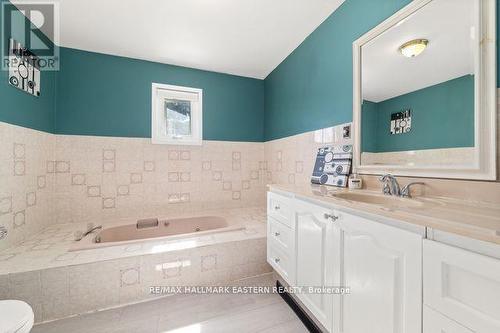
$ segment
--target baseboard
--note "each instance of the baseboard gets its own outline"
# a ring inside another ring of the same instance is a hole
[[[282,298],[294,312],[306,327],[311,333],[322,333],[322,331],[314,322],[309,316],[289,294],[285,291],[285,287],[277,280],[276,285],[279,294]]]

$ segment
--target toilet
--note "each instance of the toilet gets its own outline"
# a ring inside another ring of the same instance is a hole
[[[26,303],[22,301],[14,300],[0,300],[0,333],[29,333],[34,323],[34,314],[32,308]]]

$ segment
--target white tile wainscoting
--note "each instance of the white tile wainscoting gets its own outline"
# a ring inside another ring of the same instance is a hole
[[[55,178],[55,174],[47,168],[47,162],[55,159],[56,136],[50,134],[0,122],[0,250],[7,248],[26,239],[26,237],[35,233],[54,222],[53,201]]]
[[[68,171],[56,173],[55,202],[55,223],[106,222],[126,218],[135,219],[189,211],[195,212],[200,209],[260,206],[264,204],[265,183],[263,166],[264,154],[261,143],[209,141],[204,141],[202,146],[187,146],[153,145],[150,139],[73,136],[57,136],[56,145],[56,164]]]
[[[125,218],[136,219],[213,208],[263,206],[265,199],[265,171],[263,143],[241,142],[204,141],[202,146],[187,146],[153,145],[150,139],[83,136],[54,135],[0,122],[0,251],[26,240],[32,235],[50,225],[65,223],[86,223],[103,224]]]
[[[53,135],[0,122],[0,234],[5,233],[0,242],[0,251],[26,240],[32,235],[50,225],[70,223],[85,223],[104,224],[123,219],[135,219],[208,209],[265,206],[265,185],[270,182],[308,182],[312,168],[317,147],[329,143],[345,142],[339,139],[340,126],[307,133],[265,143],[209,141],[204,141],[202,146],[152,145],[150,139],[82,136]],[[280,159],[276,154],[282,151],[284,156]]]

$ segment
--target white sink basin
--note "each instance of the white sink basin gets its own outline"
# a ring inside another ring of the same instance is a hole
[[[359,202],[376,205],[383,206],[388,206],[392,208],[397,207],[417,207],[422,206],[422,202],[407,198],[367,193],[342,192],[332,194],[332,196],[337,198],[355,202]]]

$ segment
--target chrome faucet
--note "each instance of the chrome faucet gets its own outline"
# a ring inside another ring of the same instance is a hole
[[[390,195],[402,197],[407,198],[411,198],[411,194],[410,190],[412,185],[426,185],[422,182],[412,182],[406,185],[401,189],[396,177],[390,174],[386,174],[381,176],[379,180],[383,183],[383,188],[382,190],[385,195]]]
[[[411,186],[416,185],[425,185],[425,183],[423,182],[410,182],[410,183],[406,185],[401,189],[400,196],[403,197],[407,198],[411,198],[411,194],[410,190]]]
[[[379,180],[383,183],[383,192],[385,195],[389,195],[400,196],[401,194],[400,186],[397,180],[394,175],[388,174],[384,174],[386,175],[381,176]]]
[[[91,223],[90,222],[87,226],[87,231],[84,232],[80,231],[76,231],[75,234],[75,241],[79,241],[81,240],[88,235],[96,230],[101,229],[102,229],[102,225],[95,226]]]

